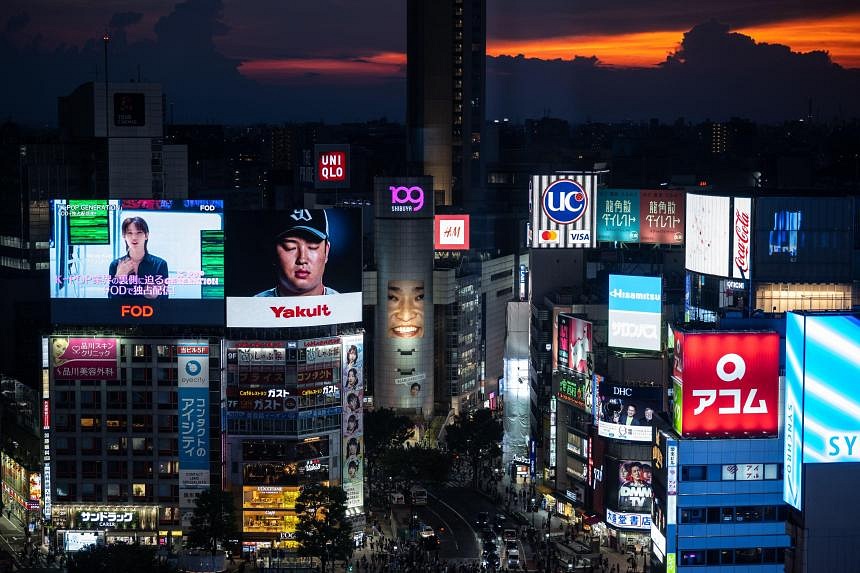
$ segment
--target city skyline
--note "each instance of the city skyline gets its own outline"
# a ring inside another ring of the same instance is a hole
[[[405,2],[378,2],[360,7],[328,3],[282,8],[262,2],[250,6],[216,0],[190,0],[186,2],[133,2],[54,6],[49,2],[9,3],[0,13],[4,26],[0,42],[0,60],[20,85],[3,98],[8,120],[53,125],[57,98],[83,82],[103,79],[102,32],[111,34],[109,73],[112,82],[138,78],[163,84],[177,122],[238,123],[257,121],[362,121],[383,117],[402,122],[405,108]],[[515,2],[497,2],[487,8],[487,117],[519,120],[548,114],[574,121],[615,121],[657,118],[719,119],[738,116],[771,123],[805,116],[811,102],[813,115],[824,119],[856,117],[860,91],[860,51],[854,38],[860,26],[860,12],[849,1],[818,4],[761,2],[678,8],[670,3],[657,3],[644,14],[632,7],[572,6],[546,0],[525,9]]]

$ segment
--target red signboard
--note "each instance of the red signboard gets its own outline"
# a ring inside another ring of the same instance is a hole
[[[687,333],[680,338],[682,353],[674,369],[675,375],[682,381],[682,435],[691,437],[718,436],[774,436],[778,434],[779,412],[779,336],[775,333]]]
[[[468,250],[470,246],[469,231],[470,233],[470,220],[469,215],[435,215],[434,230],[434,248],[437,250]]]
[[[684,191],[641,190],[639,197],[639,242],[652,244],[684,244],[685,222],[685,195]]]

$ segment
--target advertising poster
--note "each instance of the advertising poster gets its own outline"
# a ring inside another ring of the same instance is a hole
[[[374,231],[375,256],[377,264],[376,281],[376,334],[374,371],[378,382],[374,388],[374,404],[380,407],[394,408],[408,415],[432,411],[434,394],[434,374],[433,363],[435,338],[433,332],[434,195],[432,177],[376,177],[374,181],[375,206]]]
[[[647,244],[683,245],[685,238],[685,214],[686,196],[684,191],[640,190],[639,195],[640,213],[639,242]]]
[[[595,207],[597,183],[597,173],[593,172],[533,175],[530,182],[529,206],[530,210],[530,220],[528,246],[532,248],[585,248],[597,246],[597,211]]]
[[[652,505],[652,466],[650,461],[623,460],[619,462],[618,489],[618,510],[636,513],[651,513]]]
[[[558,370],[558,339],[559,335],[558,330],[558,318],[560,314],[564,312],[566,313],[571,311],[571,307],[559,306],[554,306],[552,309],[551,326],[552,324],[551,351],[551,356],[552,370],[554,371]]]
[[[788,502],[793,505],[800,500],[800,481],[802,473],[798,458],[804,463],[848,463],[860,461],[860,446],[857,439],[860,434],[860,400],[857,396],[856,383],[860,378],[860,315],[811,314],[788,313],[786,359],[786,420],[785,425],[786,453],[785,480],[795,480],[793,499]]]
[[[676,420],[684,437],[704,437],[714,434],[722,436],[777,436],[779,423],[779,335],[775,333],[685,332],[680,339],[676,330],[675,366],[673,374],[681,395],[675,394]]]
[[[52,321],[61,324],[118,324],[143,322],[151,324],[222,324],[224,317],[224,219],[222,202],[205,200],[53,200],[49,249],[50,263],[50,289]]]
[[[299,209],[291,211],[232,211],[226,227],[231,240],[226,244],[227,302],[227,327],[270,327],[275,328],[324,325],[362,321],[362,249],[361,214],[359,209]]]
[[[731,266],[731,278],[746,280],[751,280],[752,254],[751,246],[753,235],[752,226],[752,199],[737,197],[734,200],[734,216],[732,221],[733,237],[733,246]]]
[[[619,275],[609,275],[608,317],[609,321],[609,346],[652,351],[661,351],[662,345],[662,277],[654,277]]]
[[[638,243],[640,239],[640,196],[638,190],[607,189],[597,191],[597,241]]]
[[[117,345],[117,339],[109,338],[79,338],[51,337],[51,361],[55,380],[119,380]]]
[[[583,377],[567,375],[565,372],[559,375],[559,382],[558,399],[575,406],[590,412],[592,411],[592,377]]]
[[[559,314],[558,319],[558,365],[560,369],[590,377],[593,373],[593,348],[592,323],[566,314]]]
[[[182,520],[190,525],[190,510],[194,508],[197,495],[210,486],[209,445],[209,344],[204,341],[181,341],[177,346],[178,372],[179,458],[179,492]]]
[[[686,231],[685,268],[691,271],[723,277],[729,277],[730,232],[730,198],[689,194],[686,198]]]
[[[363,507],[363,458],[364,454],[363,431],[363,406],[362,399],[364,388],[363,370],[364,366],[363,335],[342,336],[342,394],[344,395],[342,436],[343,454],[342,460],[343,474],[343,486],[347,496],[347,509]]]
[[[458,215],[442,215],[436,214],[434,220],[434,248],[437,250],[469,250],[469,245],[470,219],[468,214]]]
[[[595,408],[598,426],[598,434],[608,438],[647,442],[652,441],[654,418],[663,408],[663,387],[633,387],[618,383],[603,381],[599,384],[597,404]]]

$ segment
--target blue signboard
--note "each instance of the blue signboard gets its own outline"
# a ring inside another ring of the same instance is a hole
[[[618,275],[609,275],[609,301],[608,305],[609,319],[609,346],[645,350],[659,351],[661,347],[662,297],[662,277],[653,277]]]
[[[639,242],[640,221],[639,190],[630,190],[610,189],[599,191],[597,209],[597,241]]]
[[[860,379],[860,318],[856,315],[825,315],[788,313],[786,328],[785,471],[785,502],[801,509],[802,464],[860,462],[860,399],[857,392]]]

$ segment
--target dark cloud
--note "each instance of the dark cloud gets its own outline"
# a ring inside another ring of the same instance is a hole
[[[487,18],[488,36],[495,39],[519,39],[579,35],[596,35],[686,29],[711,18],[726,23],[733,29],[778,21],[801,19],[810,20],[840,14],[857,13],[860,8],[855,0],[743,0],[689,0],[682,2],[675,0],[614,0],[610,3],[603,0],[579,0],[574,3],[569,0],[495,0],[488,4]]]
[[[27,26],[30,21],[29,13],[23,11],[9,17],[6,22],[5,31],[6,34],[13,34],[22,30]]]
[[[805,116],[810,98],[816,115],[821,118],[856,117],[860,112],[860,70],[847,70],[834,64],[824,52],[798,54],[781,45],[757,44],[749,37],[728,31],[727,25],[710,22],[695,27],[686,34],[680,48],[657,68],[628,69],[603,67],[594,59],[544,61],[519,57],[488,58],[488,118],[509,117],[516,120],[548,114],[576,122],[589,120],[600,121],[642,120],[655,117],[668,122],[682,116],[688,120],[725,119],[733,116],[776,122]]]
[[[111,18],[109,25],[112,28],[125,28],[136,24],[142,20],[143,14],[139,12],[130,12],[115,13]]]

